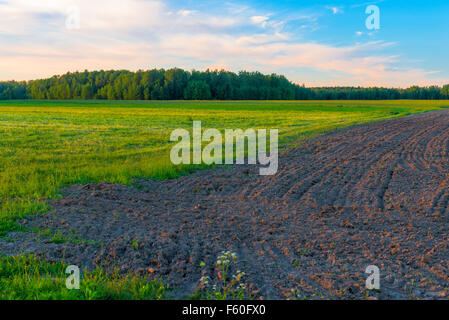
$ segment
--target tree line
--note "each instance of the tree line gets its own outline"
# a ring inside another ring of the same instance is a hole
[[[12,81],[0,82],[0,100],[21,99],[96,99],[119,100],[260,100],[376,100],[399,99],[449,99],[449,85],[423,87],[415,86],[405,89],[373,87],[369,88],[355,87],[324,87],[310,88],[292,83],[282,75],[265,75],[259,72],[253,72],[241,71],[237,73],[222,70],[188,71],[176,68],[166,70],[162,69],[142,70],[135,72],[125,70],[93,71],[75,72],[49,78],[22,82]]]

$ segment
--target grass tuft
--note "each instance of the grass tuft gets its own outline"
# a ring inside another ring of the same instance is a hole
[[[0,299],[5,300],[123,300],[158,300],[166,298],[167,288],[160,280],[152,280],[136,276],[124,276],[117,273],[109,274],[98,268],[94,271],[81,273],[80,290],[67,290],[65,283],[68,276],[65,272],[67,265],[59,262],[50,263],[39,259],[31,255],[25,256],[0,257]]]

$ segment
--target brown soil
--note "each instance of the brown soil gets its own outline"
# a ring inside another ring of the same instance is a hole
[[[135,181],[139,188],[107,183],[66,188],[64,198],[52,201],[54,211],[21,222],[28,227],[49,228],[69,236],[76,230],[78,237],[90,242],[53,243],[33,233],[10,233],[13,242],[0,241],[0,252],[11,254],[30,252],[51,260],[62,260],[92,269],[97,264],[110,268],[119,268],[123,273],[135,271],[162,278],[174,288],[173,297],[180,298],[193,293],[201,276],[200,262],[205,261],[208,273],[212,278],[216,258],[224,249],[238,253],[238,267],[247,273],[246,283],[252,285],[253,291],[263,298],[280,299],[292,298],[292,288],[300,298],[365,299],[365,267],[377,264],[381,273],[381,291],[368,295],[383,299],[444,298],[449,296],[449,251],[448,247],[449,215],[449,112],[442,111],[417,115],[405,118],[354,127],[313,139],[294,149],[289,149],[281,155],[279,172],[274,176],[264,177],[258,175],[258,168],[243,166],[200,171],[187,177],[161,182],[146,180]]]

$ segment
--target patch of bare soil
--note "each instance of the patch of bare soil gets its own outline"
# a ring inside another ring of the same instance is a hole
[[[379,266],[381,274],[381,291],[368,295],[383,299],[443,299],[449,296],[449,251],[448,247],[449,215],[448,205],[449,199],[449,112],[442,111],[417,115],[405,118],[354,127],[313,139],[294,149],[287,150],[280,158],[280,169],[275,176],[263,177],[258,175],[258,168],[243,166],[201,171],[189,176],[162,182],[142,180],[136,182],[139,188],[107,183],[68,187],[64,199],[52,201],[54,211],[21,222],[28,227],[48,228],[65,236],[83,240],[56,244],[34,233],[10,233],[13,242],[0,241],[0,252],[7,254],[30,252],[51,260],[64,260],[69,263],[91,268],[98,264],[110,269],[118,268],[122,272],[139,272],[162,278],[177,290],[172,295],[176,298],[186,297],[194,292],[201,276],[200,262],[204,261],[211,277],[217,256],[225,249],[237,253],[239,268],[247,273],[247,283],[264,299],[308,298],[361,299],[366,297],[365,281],[368,275],[364,273],[368,265]]]

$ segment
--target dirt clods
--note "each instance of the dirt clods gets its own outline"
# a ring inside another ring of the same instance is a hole
[[[217,256],[224,250],[235,252],[240,270],[246,273],[246,281],[265,299],[323,298],[336,299],[363,299],[369,296],[382,299],[445,299],[449,294],[449,187],[449,112],[440,111],[350,128],[313,139],[282,154],[278,174],[266,177],[259,176],[257,167],[238,166],[201,171],[186,177],[168,181],[138,180],[135,187],[106,183],[70,187],[64,191],[64,198],[51,201],[54,211],[22,221],[25,226],[47,230],[46,234],[17,232],[9,234],[9,241],[0,240],[0,252],[6,254],[33,253],[50,260],[59,260],[93,269],[97,264],[111,270],[146,273],[162,279],[174,288],[173,298],[187,297],[194,292],[202,275],[202,265],[212,273]],[[381,275],[379,292],[367,292],[365,268],[369,265],[378,265]],[[55,242],[55,235],[62,239]]]

